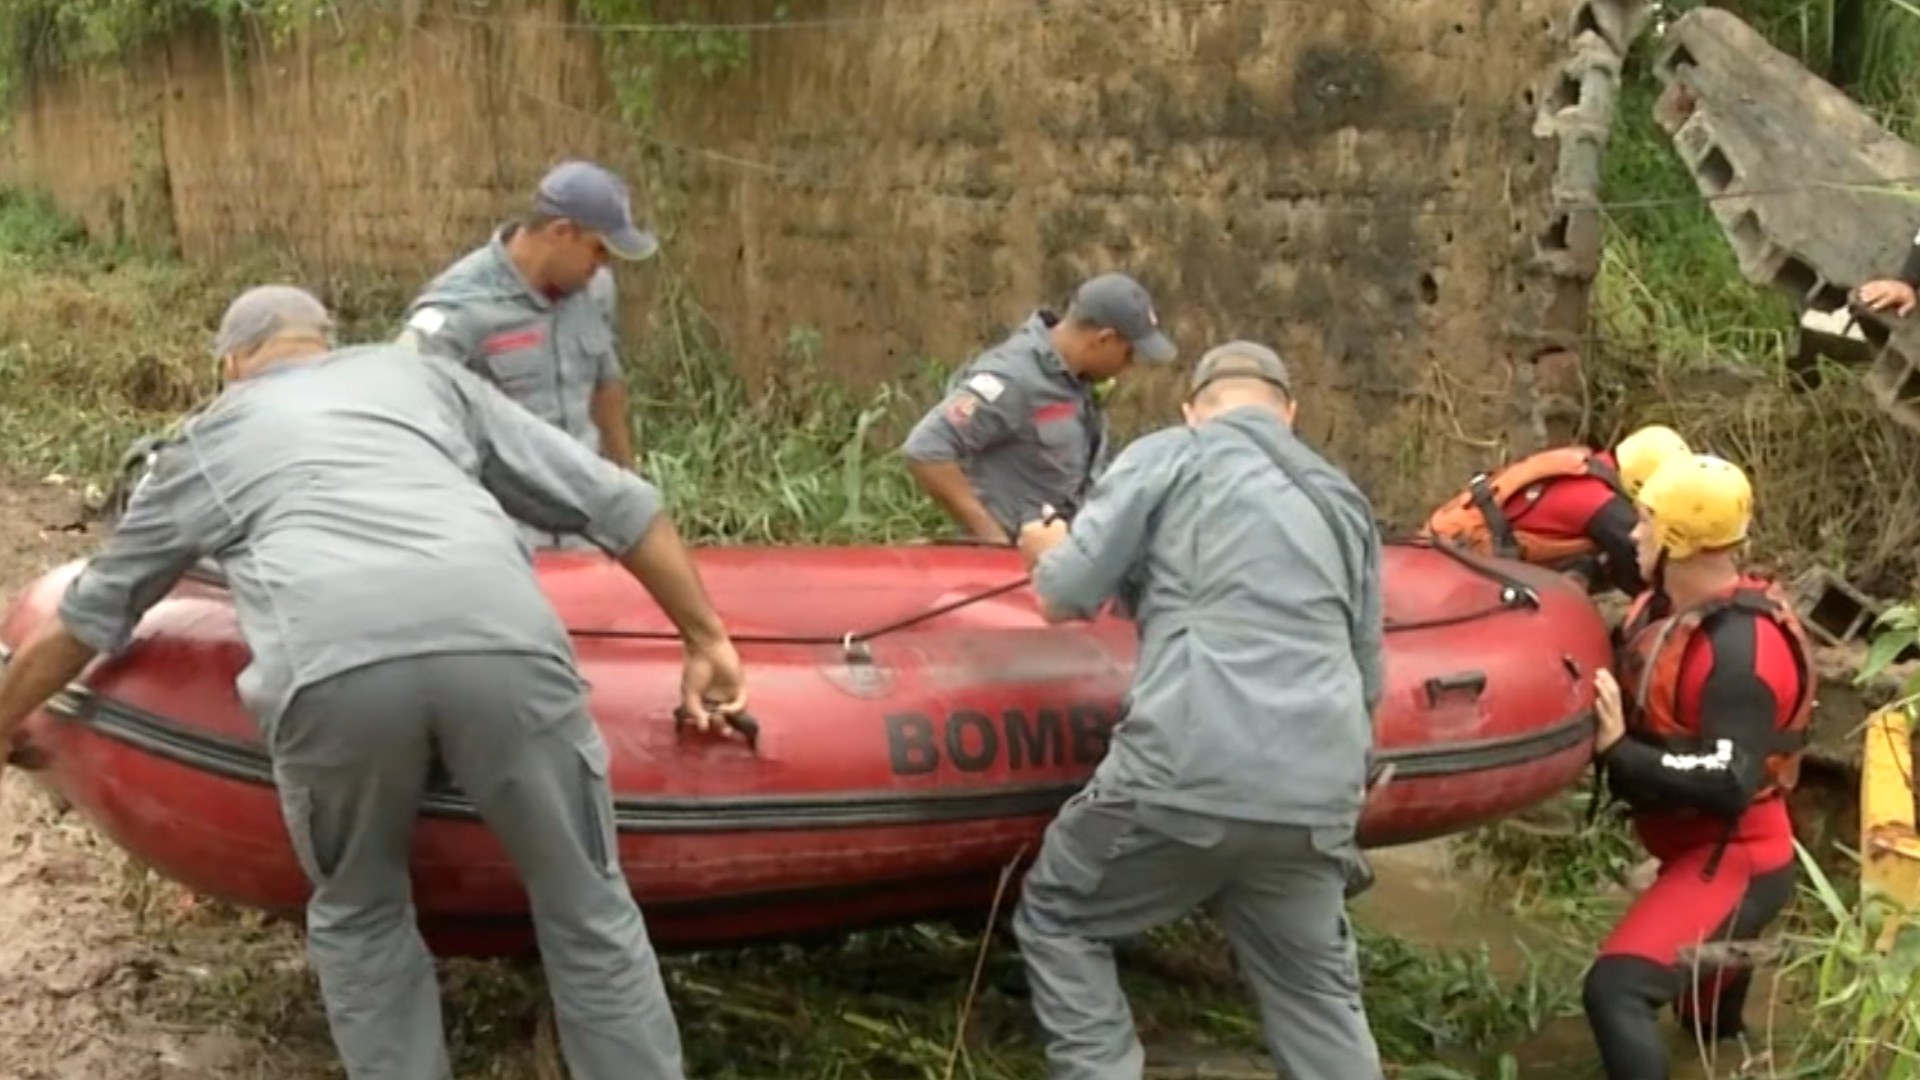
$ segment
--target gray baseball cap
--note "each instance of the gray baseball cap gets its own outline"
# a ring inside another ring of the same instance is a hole
[[[1269,347],[1248,341],[1231,341],[1208,350],[1194,367],[1189,397],[1196,395],[1210,383],[1223,378],[1253,378],[1272,384],[1293,398],[1293,390],[1289,370],[1283,359]]]
[[[573,221],[597,233],[614,255],[627,260],[643,260],[657,253],[659,246],[655,233],[636,226],[632,217],[629,191],[626,184],[611,172],[591,162],[570,159],[553,168],[540,181],[533,200],[536,212]]]
[[[1136,357],[1145,363],[1156,364],[1169,362],[1177,356],[1177,347],[1159,328],[1159,321],[1149,294],[1136,280],[1122,273],[1108,273],[1088,280],[1079,287],[1070,304],[1069,313],[1087,323],[1119,333],[1131,343]]]
[[[213,340],[212,353],[216,359],[235,352],[250,351],[276,336],[289,331],[306,330],[318,333],[331,343],[334,322],[324,305],[310,293],[297,287],[285,285],[264,285],[247,290],[230,303]]]

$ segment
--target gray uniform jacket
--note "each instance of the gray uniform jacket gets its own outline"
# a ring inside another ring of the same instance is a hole
[[[556,299],[530,286],[506,254],[504,228],[485,245],[469,253],[433,279],[407,309],[404,336],[422,352],[458,361],[491,380],[511,399],[597,453],[601,448],[600,434],[591,414],[591,397],[598,383],[622,378],[610,320],[604,314],[612,300],[611,279]]]
[[[1134,615],[1141,642],[1127,708],[1094,783],[1170,809],[1299,826],[1349,826],[1358,820],[1373,740],[1371,714],[1384,685],[1379,539],[1369,500],[1349,479],[1303,444],[1271,412],[1251,407],[1232,410],[1196,428],[1169,428],[1136,440],[1118,455],[1061,543],[1036,566],[1034,587],[1055,610],[1087,618],[1115,598]],[[1330,523],[1274,460],[1280,454],[1330,501],[1336,518]]]
[[[1059,320],[1049,312],[1037,312],[1004,341],[974,358],[950,379],[945,399],[924,414],[901,445],[904,455],[915,462],[960,462],[984,507],[1013,535],[1024,522],[1040,518],[1043,504],[1070,514],[1083,500],[1091,482],[1105,465],[1108,449],[1108,419],[1088,384],[1068,370],[1051,343],[1048,329]]]
[[[350,668],[402,656],[450,652],[519,652],[574,660],[569,637],[531,572],[529,550],[503,506],[547,529],[581,533],[611,554],[638,543],[659,509],[656,489],[519,409],[494,387],[452,363],[385,345],[344,349],[313,360],[288,363],[230,385],[163,448],[105,548],[68,587],[58,611],[65,628],[91,647],[108,653],[125,646],[140,618],[197,560],[211,556],[225,572],[252,660],[237,682],[242,701],[269,731],[296,691]]]

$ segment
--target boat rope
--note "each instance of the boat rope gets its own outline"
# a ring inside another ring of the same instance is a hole
[[[1446,627],[1471,622],[1520,607],[1539,608],[1538,594],[1529,586],[1453,544],[1443,541],[1397,538],[1386,543],[1435,548],[1502,586],[1499,598],[1493,603],[1463,612],[1421,620],[1383,620],[1384,633]],[[1024,576],[864,631],[848,631],[838,636],[827,634],[734,634],[730,638],[738,643],[796,645],[838,645],[849,649],[945,615],[1004,595],[1031,584],[1031,576]],[[569,630],[577,638],[628,640],[679,640],[679,633],[671,630]]]
[[[1383,546],[1427,547],[1440,551],[1463,565],[1500,585],[1501,589],[1497,600],[1489,605],[1459,613],[1426,619],[1402,621],[1385,620],[1384,632],[1439,628],[1471,622],[1522,607],[1538,610],[1540,606],[1538,594],[1533,588],[1459,545],[1447,540],[1414,534],[1389,536],[1383,540]]]
[[[739,643],[802,645],[825,644],[849,648],[914,626],[952,612],[1005,595],[1030,584],[1032,578],[1024,576],[864,631],[848,631],[840,635],[824,634],[777,634],[729,633],[730,640]],[[570,635],[581,638],[640,640],[679,640],[681,634],[673,630],[591,630],[569,629]]]
[[[1383,620],[1383,631],[1388,633],[1439,628],[1472,622],[1522,607],[1539,609],[1539,597],[1532,587],[1451,542],[1416,536],[1385,539],[1382,546],[1430,547],[1440,551],[1502,587],[1498,599],[1487,605],[1458,613],[1417,620]],[[859,646],[952,613],[1002,596],[1032,584],[1030,575],[1023,576],[869,629],[838,634],[776,634],[740,633],[729,635],[733,642],[745,644],[782,645],[837,645],[851,653]],[[569,636],[582,639],[678,641],[682,635],[676,630],[568,629]],[[225,578],[210,560],[204,560],[188,570],[186,577],[225,588]],[[932,546],[1005,546],[998,544],[948,540]]]

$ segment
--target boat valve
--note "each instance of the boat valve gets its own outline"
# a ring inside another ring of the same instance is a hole
[[[1502,590],[1500,597],[1502,604],[1509,607],[1517,607],[1522,606],[1537,610],[1540,606],[1538,594],[1530,587],[1522,585],[1506,585]]]
[[[858,664],[872,664],[872,656],[868,643],[863,639],[856,639],[853,631],[848,631],[843,638],[842,644],[844,661],[849,665]]]

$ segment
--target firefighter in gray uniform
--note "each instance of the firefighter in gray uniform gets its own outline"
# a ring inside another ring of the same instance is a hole
[[[1355,837],[1373,740],[1371,714],[1383,688],[1380,544],[1369,501],[1353,482],[1294,437],[1294,394],[1284,362],[1263,345],[1236,341],[1210,351],[1196,367],[1184,425],[1135,440],[1116,458],[1074,520],[1027,523],[1019,538],[1048,620],[1089,618],[1115,600],[1137,620],[1140,646],[1128,708],[1094,777],[1052,821],[1012,919],[1046,1044],[1049,1080],[1106,1080],[1141,1076],[1143,1060],[1107,942],[1147,932],[1204,905],[1217,915],[1257,999],[1274,1062],[1298,1080],[1377,1080],[1383,1073],[1362,1003],[1355,945],[1343,902],[1370,879]]]
[[[1063,317],[1040,309],[1003,341],[973,359],[950,379],[945,398],[922,416],[901,447],[917,482],[975,539],[1010,544],[1021,522],[1034,518],[1043,503],[1070,517],[1108,455],[1108,421],[1096,388],[1134,363],[1165,364],[1176,357],[1176,348],[1160,328],[1150,295],[1139,283],[1124,274],[1109,273],[1082,283]]]
[[[292,288],[274,285],[245,293],[230,306],[215,343],[227,382],[218,398],[165,445],[107,544],[67,589],[55,619],[18,653],[0,681],[0,745],[10,745],[22,717],[78,675],[91,656],[124,649],[142,615],[199,559],[213,558],[225,573],[251,660],[236,685],[267,746],[292,848],[312,887],[307,910],[308,945],[337,1049],[351,1080],[450,1079],[434,965],[416,929],[409,891],[409,840],[435,752],[517,866],[528,893],[568,1069],[577,1080],[682,1080],[681,1043],[646,928],[619,864],[606,746],[590,714],[567,632],[541,591],[503,505],[553,531],[580,532],[621,561],[678,627],[688,648],[680,700],[699,732],[723,731],[719,715],[745,706],[742,666],[652,485],[594,455],[457,364],[384,344],[330,351],[330,317],[315,298]]]
[[[617,286],[610,269],[604,265],[596,271],[589,284],[588,292],[606,323],[617,354],[618,332]]]
[[[568,161],[554,168],[539,182],[529,219],[503,225],[487,243],[466,255],[432,280],[408,308],[400,340],[421,352],[458,361],[495,383],[508,397],[623,468],[633,467],[627,398],[612,322],[613,286],[608,257],[640,261],[658,252],[657,238],[634,224],[627,185],[602,167],[585,161]],[[528,540],[538,546],[570,546],[559,535],[528,532]]]

